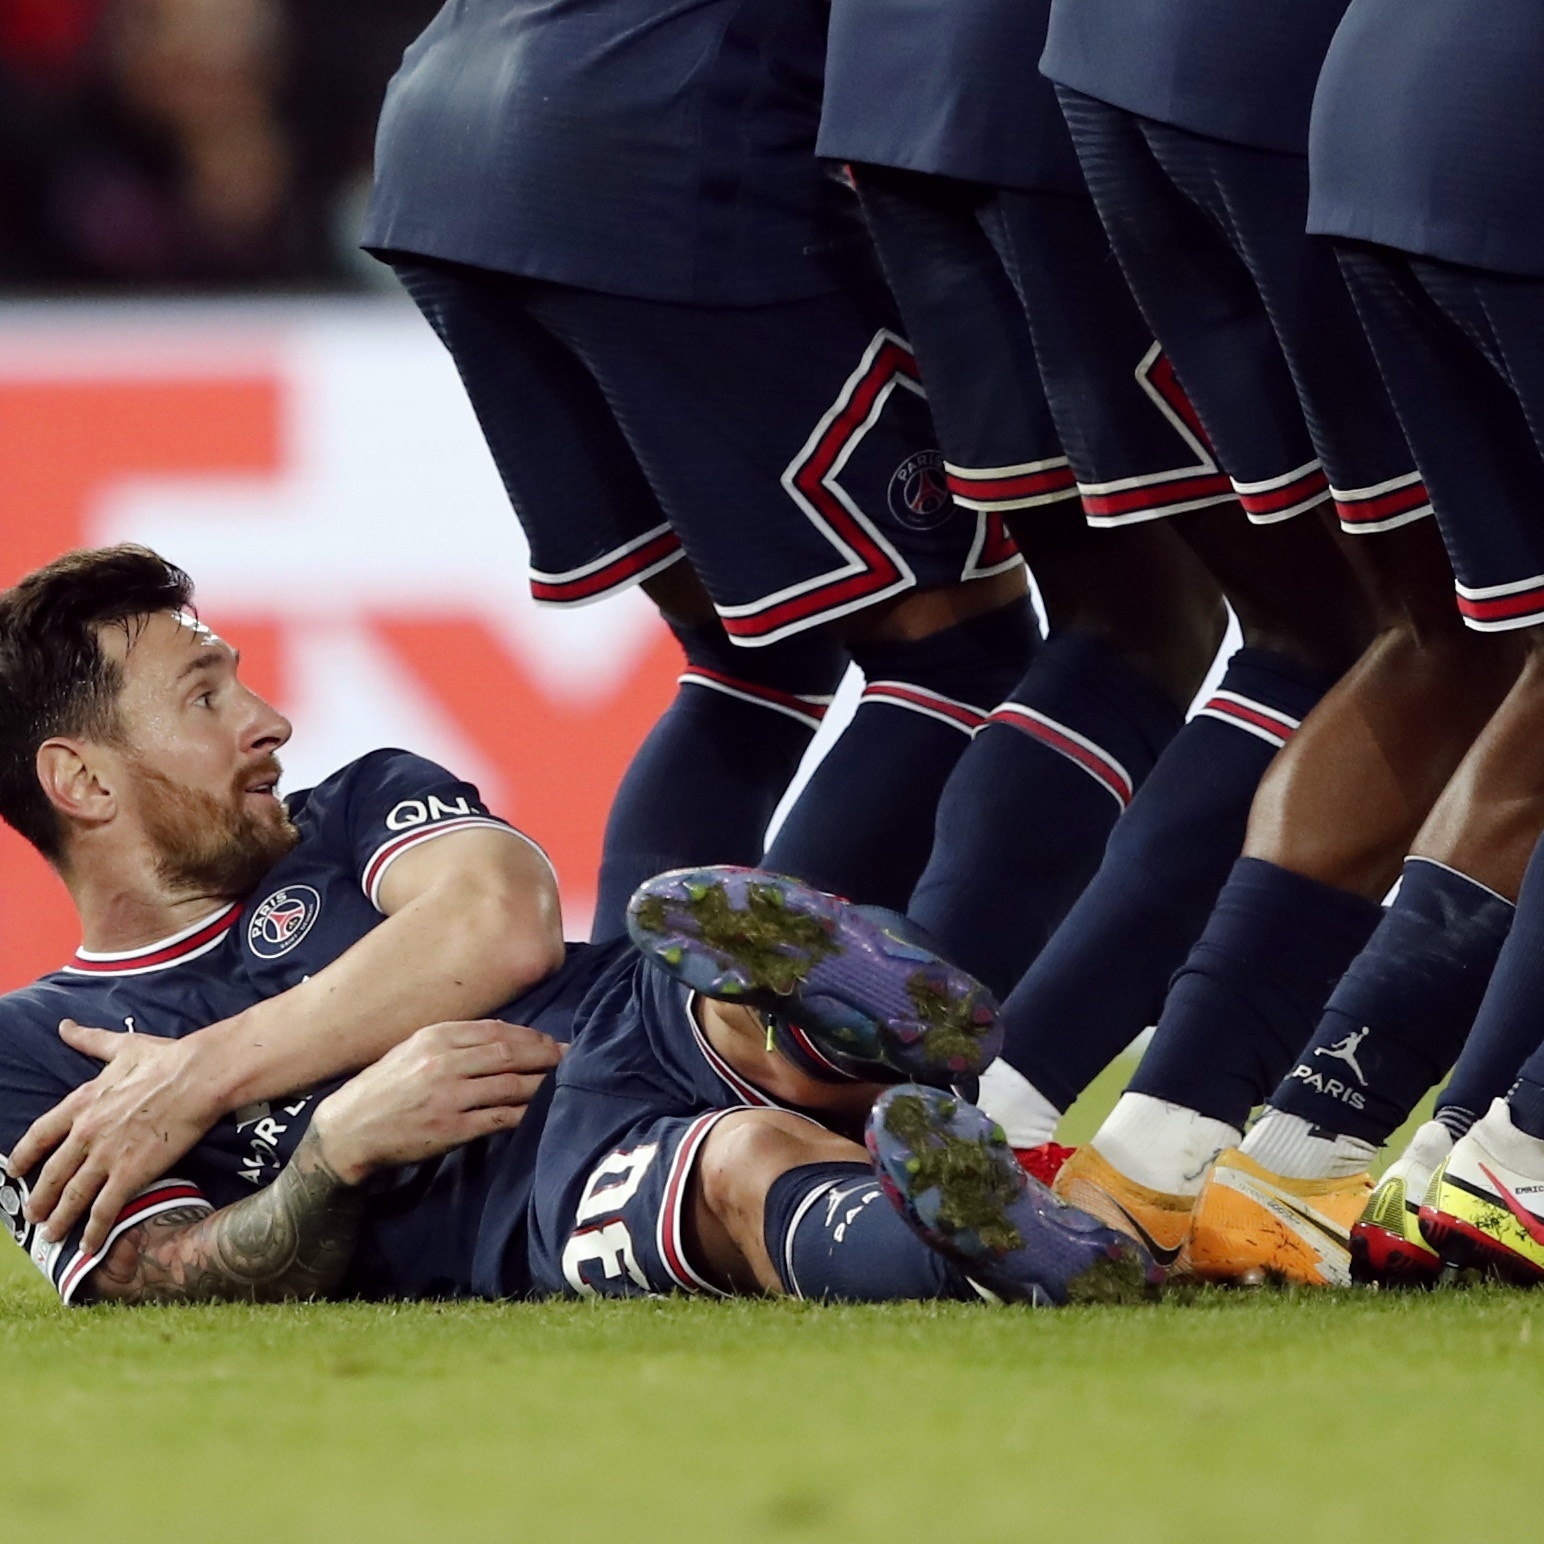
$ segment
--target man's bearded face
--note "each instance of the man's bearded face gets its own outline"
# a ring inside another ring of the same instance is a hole
[[[281,799],[265,799],[257,809],[247,794],[255,772],[244,768],[224,797],[176,782],[136,760],[144,831],[156,851],[156,875],[173,890],[232,899],[245,897],[266,873],[299,842],[300,834]],[[270,769],[275,782],[280,774],[276,759]]]

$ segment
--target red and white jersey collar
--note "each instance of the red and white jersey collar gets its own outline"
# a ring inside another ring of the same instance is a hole
[[[137,975],[166,969],[204,955],[216,947],[235,924],[242,909],[240,903],[228,903],[210,915],[172,935],[135,950],[116,952],[96,952],[78,948],[71,963],[64,967],[65,973],[94,975]]]

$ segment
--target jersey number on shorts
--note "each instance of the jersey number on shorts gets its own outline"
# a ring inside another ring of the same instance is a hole
[[[635,1193],[657,1154],[658,1144],[650,1143],[629,1151],[612,1152],[592,1171],[575,1211],[576,1230],[565,1245],[562,1262],[565,1278],[576,1293],[594,1295],[594,1288],[583,1278],[582,1267],[599,1263],[606,1279],[616,1279],[625,1272],[638,1287],[648,1288],[648,1280],[637,1262],[628,1226],[618,1215]],[[583,1227],[605,1216],[614,1219],[596,1226]]]

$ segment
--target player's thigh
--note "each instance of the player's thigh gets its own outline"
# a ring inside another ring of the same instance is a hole
[[[1011,570],[1020,562],[997,522],[952,505],[917,366],[888,295],[876,283],[778,304],[742,308],[671,305],[609,296],[552,294],[541,319],[580,355],[604,390],[620,426],[732,637],[753,646],[836,620],[918,588],[936,588]]]
[[[1477,271],[1430,260],[1413,265],[1425,289],[1458,324],[1510,386],[1521,407],[1537,449],[1544,457],[1544,279]]]
[[[647,1115],[616,1132],[602,1148],[554,1163],[552,1149],[563,1146],[562,1132],[543,1133],[545,1165],[538,1173],[537,1227],[532,1262],[533,1285],[538,1292],[599,1296],[631,1296],[678,1291],[713,1294],[770,1285],[759,1221],[766,1191],[781,1172],[806,1162],[863,1160],[862,1149],[792,1111],[741,1108],[708,1110],[694,1115]]]
[[[949,490],[960,507],[1003,514],[1076,501],[1076,484],[1047,402],[1028,321],[1004,264],[982,227],[978,213],[991,194],[976,184],[889,168],[861,166],[852,169],[866,219],[920,366],[945,465]]]
[[[1096,527],[1118,527],[1234,501],[1232,485],[1214,460],[1194,410],[1127,287],[1091,200],[1080,196],[999,189],[982,208],[982,223],[1017,291],[1029,325],[1047,399],[1077,479],[1088,521]]]
[[[557,604],[586,602],[660,573],[680,560],[680,546],[605,396],[581,360],[531,314],[532,280],[400,254],[391,257],[395,272],[451,354],[531,550],[532,594],[540,601]]]
[[[1340,261],[1435,509],[1457,580],[1459,607],[1469,625],[1487,631],[1532,626],[1544,619],[1544,461],[1528,412],[1504,363],[1485,302],[1486,275],[1435,265],[1381,248],[1353,244],[1343,247]],[[1527,329],[1518,326],[1514,350],[1528,347]]]
[[[1231,477],[1251,517],[1263,524],[1286,519],[1327,502],[1328,494],[1288,367],[1258,288],[1224,229],[1172,179],[1149,141],[1149,121],[1063,88],[1062,101],[1095,202],[1131,291],[1195,407],[1218,462]]]
[[[735,1111],[710,1110],[691,1115],[637,1113],[617,1124],[599,1144],[585,1135],[596,1127],[585,1108],[568,1131],[553,1124],[561,1113],[556,1102],[542,1141],[535,1177],[530,1272],[533,1289],[538,1295],[635,1296],[676,1292],[717,1293],[721,1290],[689,1252],[691,1178],[703,1145],[718,1122]],[[564,1089],[558,1098],[585,1103],[586,1094]],[[604,1096],[591,1095],[587,1103],[604,1102]]]
[[[1431,506],[1329,240],[1305,233],[1310,199],[1307,157],[1262,150],[1205,138],[1170,126],[1152,125],[1146,133],[1170,177],[1209,213],[1248,269],[1265,306],[1292,377],[1313,446],[1327,474],[1342,527],[1349,534],[1372,534],[1392,530],[1430,516]]]

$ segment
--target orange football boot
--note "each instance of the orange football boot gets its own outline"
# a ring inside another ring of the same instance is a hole
[[[1190,1230],[1194,1198],[1155,1191],[1126,1177],[1088,1144],[1077,1149],[1061,1166],[1052,1186],[1055,1195],[1138,1241],[1165,1272],[1174,1268],[1179,1261]]]
[[[1313,1181],[1287,1178],[1265,1170],[1235,1147],[1219,1155],[1196,1201],[1187,1250],[1187,1272],[1203,1280],[1251,1285],[1271,1282],[1344,1287],[1351,1283],[1350,1232],[1362,1214],[1374,1187],[1369,1172],[1335,1180]]]

